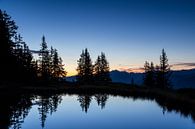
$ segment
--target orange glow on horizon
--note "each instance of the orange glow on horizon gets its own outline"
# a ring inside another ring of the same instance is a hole
[[[128,66],[124,67],[126,66],[122,67],[113,67],[109,70],[111,71],[115,70],[128,72],[131,73],[143,73],[144,71],[144,67],[138,67],[134,66],[130,68]],[[195,69],[195,66],[184,65],[180,64],[174,64],[172,65],[171,66],[171,70],[175,70],[173,71],[180,70],[186,70]],[[73,76],[77,75],[77,74],[76,70],[72,69],[67,70],[68,74],[67,72],[67,77],[69,76]]]
[[[172,65],[171,68],[171,70],[186,70],[195,69],[195,66],[181,65],[179,65],[175,64],[177,65]]]
[[[67,75],[66,76],[68,77],[77,75],[77,72],[75,71],[67,71]]]

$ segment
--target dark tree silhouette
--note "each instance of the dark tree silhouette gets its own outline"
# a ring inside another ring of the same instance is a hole
[[[52,60],[51,67],[52,73],[51,73],[53,78],[55,81],[59,81],[59,79],[66,76],[66,72],[63,67],[62,60],[58,55],[58,54],[57,50],[52,48],[51,51],[51,56]]]
[[[166,53],[164,49],[162,49],[162,53],[160,57],[160,65],[161,66],[157,67],[156,71],[157,75],[157,81],[156,79],[157,85],[157,87],[163,88],[167,89],[165,88],[170,88],[171,85],[170,80],[171,75],[170,66],[168,63],[168,59]]]
[[[25,42],[23,41],[21,36],[20,35],[16,35],[18,36],[15,36],[15,42],[14,42],[15,44],[13,48],[12,52],[16,60],[15,64],[17,68],[18,71],[16,73],[16,78],[19,80],[24,80],[23,81],[27,80],[29,81],[33,81],[37,79],[36,66],[34,65],[37,65],[33,63],[33,58],[32,54],[29,49],[29,48]],[[18,79],[17,77],[20,77],[20,79]]]
[[[160,56],[160,65],[157,65],[155,68],[152,61],[150,65],[147,61],[146,61],[144,66],[145,70],[144,85],[148,87],[155,87],[159,88],[166,89],[171,87],[171,79],[170,81],[171,74],[170,65],[168,63],[168,59],[166,53],[164,49],[162,49],[162,54]]]
[[[43,95],[42,97],[41,95],[38,109],[40,115],[40,119],[42,128],[44,128],[46,119],[47,117],[48,112],[49,114],[49,100],[46,96],[46,99]]]
[[[104,53],[102,52],[100,56],[99,55],[94,65],[94,76],[95,82],[99,82],[103,83],[102,82],[104,83],[111,82],[111,80],[109,72],[109,64]]]
[[[88,95],[79,95],[78,98],[79,103],[80,101],[80,105],[82,109],[83,112],[84,110],[87,114],[90,104],[91,100],[92,100],[92,96]]]
[[[61,58],[58,54],[57,49],[53,49],[53,47],[51,47],[51,50],[48,50],[48,48],[47,44],[45,40],[45,38],[43,35],[42,39],[41,48],[39,56],[39,67],[38,67],[40,74],[41,80],[46,82],[51,81],[60,81],[60,78],[62,78],[66,76],[66,71],[65,71],[63,66],[64,66],[62,62],[63,62]]]
[[[0,33],[1,49],[1,54],[6,54],[6,56],[10,56],[8,55],[12,53],[11,52],[13,45],[14,45],[12,40],[16,34],[17,29],[18,27],[16,26],[14,21],[10,19],[12,18],[4,11],[0,10]]]
[[[0,97],[1,106],[0,107],[0,122],[1,120],[0,127],[2,129],[7,129],[11,128],[16,129],[20,129],[22,124],[24,121],[24,120],[28,114],[30,110],[32,105],[31,98],[29,94],[13,94],[11,95],[7,93],[5,94],[1,92]]]
[[[40,115],[40,119],[42,128],[44,128],[46,119],[49,112],[51,115],[52,113],[57,111],[57,108],[59,104],[60,104],[62,100],[61,96],[56,94],[51,95],[45,94],[47,95],[41,95],[38,102],[37,102],[39,105],[38,110]]]
[[[105,108],[106,102],[108,99],[109,98],[107,94],[97,94],[96,93],[95,98],[99,107],[100,104],[101,108],[101,109]]]
[[[101,60],[100,56],[98,56],[96,61],[94,65],[94,77],[96,82],[100,82],[101,81],[101,77],[102,67]]]
[[[80,59],[78,61],[78,65],[77,70],[78,74],[77,77],[77,81],[80,83],[84,83],[84,84],[88,83],[92,83],[93,79],[93,67],[91,58],[89,53],[87,49],[87,47],[84,51],[83,49],[81,56],[80,54]]]
[[[42,40],[41,47],[39,57],[40,58],[39,61],[39,68],[41,79],[44,81],[49,81],[51,78],[51,58],[48,48],[47,44],[45,40],[45,38],[43,35]]]
[[[1,61],[0,66],[0,82],[11,81],[29,81],[35,78],[36,74],[34,73],[32,61],[32,55],[28,47],[24,41],[23,41],[21,36],[17,34],[17,27],[15,24],[15,23],[8,14],[4,11],[0,10],[0,41],[1,45],[0,50],[0,57]]]
[[[155,85],[155,70],[153,62],[150,63],[150,64],[146,61],[144,66],[145,72],[144,81],[144,85],[148,87],[154,87]]]
[[[12,53],[12,48],[14,44],[12,40],[16,34],[17,29],[17,25],[16,27],[15,23],[8,14],[4,11],[0,10],[0,41],[1,45],[0,50],[0,60],[1,58],[0,67],[1,71],[0,73],[0,77],[1,81],[4,81],[9,79],[9,75],[11,71],[11,65],[13,58]],[[8,60],[8,58],[11,59],[12,59],[12,60]]]

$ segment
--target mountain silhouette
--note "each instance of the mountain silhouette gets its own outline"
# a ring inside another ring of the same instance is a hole
[[[186,70],[172,71],[171,82],[172,85],[174,89],[187,88],[195,88],[195,69],[189,69],[191,70]],[[143,81],[144,73],[130,73],[123,71],[114,70],[110,72],[110,76],[112,80],[112,82],[123,83],[127,84],[131,84],[131,81],[133,77],[134,83],[134,84],[138,85],[142,85],[143,83]],[[69,76],[71,77],[66,77],[66,80],[70,82],[75,82],[76,80],[76,76]]]

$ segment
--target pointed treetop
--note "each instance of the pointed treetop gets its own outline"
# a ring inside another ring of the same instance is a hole
[[[164,47],[162,50],[163,54],[165,51]]]
[[[45,42],[45,36],[43,34],[42,38],[42,42],[46,43]]]
[[[100,52],[102,53],[100,54],[105,56],[105,53],[104,52]]]

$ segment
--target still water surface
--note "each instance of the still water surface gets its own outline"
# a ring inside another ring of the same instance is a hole
[[[56,95],[48,97],[49,96],[36,96],[30,97],[30,100],[26,100],[23,98],[16,106],[20,107],[13,110],[11,115],[9,129],[19,128],[24,129],[83,129],[195,129],[195,124],[193,120],[190,116],[185,116],[180,113],[173,110],[171,111],[166,110],[166,108],[161,106],[156,102],[151,100],[138,99],[134,99],[130,97],[125,97],[102,95],[98,94],[93,96],[87,95]],[[25,105],[25,107],[21,107]]]

